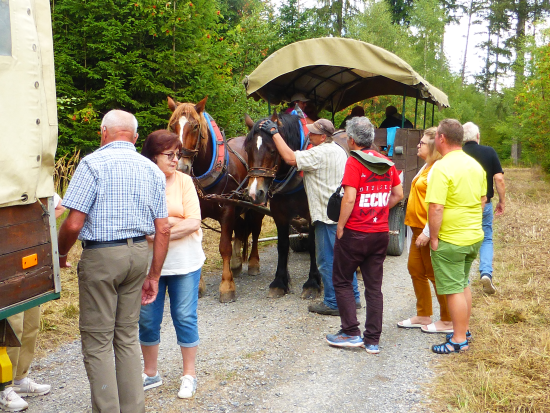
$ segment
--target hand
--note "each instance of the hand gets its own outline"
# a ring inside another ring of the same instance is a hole
[[[422,233],[417,237],[417,239],[415,243],[416,247],[420,248],[426,246],[428,243],[430,239],[427,236]]]
[[[142,297],[141,304],[146,305],[154,302],[158,293],[158,279],[151,278],[149,275],[146,278],[142,287]]]
[[[154,241],[154,234],[150,234],[152,235],[146,235],[146,240],[151,243],[155,242]]]
[[[271,120],[267,119],[269,120],[262,121],[259,126],[260,130],[264,131],[272,136],[278,133],[279,133],[278,128],[276,123]]]
[[[430,239],[430,245],[432,250],[435,251],[439,248],[438,247],[439,239]]]
[[[496,206],[495,213],[496,217],[497,216],[504,214],[505,209],[505,205],[504,202],[499,201]]]
[[[337,227],[337,232],[336,234],[338,239],[341,239],[343,235],[344,231],[344,228]]]
[[[60,268],[69,268],[73,266],[71,264],[67,262],[67,256],[63,257],[61,257],[59,258],[59,262]]]

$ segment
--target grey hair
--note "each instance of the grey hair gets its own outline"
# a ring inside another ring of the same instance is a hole
[[[364,117],[356,117],[349,119],[346,123],[346,132],[349,137],[353,139],[357,145],[361,147],[370,148],[373,143],[374,139],[374,127],[368,118],[363,116]]]
[[[473,141],[477,141],[477,136],[479,135],[480,131],[479,132],[479,127],[472,122],[468,122],[463,125],[464,134],[463,138],[463,142]]]
[[[105,127],[108,129],[115,127],[129,131],[133,131],[134,136],[137,132],[138,126],[138,122],[134,115],[128,112],[120,110],[115,109],[108,112],[102,119],[101,128]]]

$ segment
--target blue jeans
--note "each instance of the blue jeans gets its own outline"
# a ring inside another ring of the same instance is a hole
[[[334,245],[335,241],[337,224],[328,224],[318,221],[314,223],[315,237],[316,261],[318,269],[321,275],[324,287],[324,304],[333,309],[338,308],[334,289],[332,277],[334,253]],[[356,302],[360,302],[360,294],[358,289],[356,273],[354,273],[352,285]]]
[[[160,332],[163,315],[166,292],[167,290],[170,298],[170,306],[171,314],[177,337],[177,344],[182,347],[196,347],[199,343],[198,327],[197,318],[198,290],[201,272],[201,268],[196,271],[182,275],[175,275],[161,276],[159,282],[159,291],[155,301],[152,303],[141,307],[139,323],[139,335],[140,343],[145,346],[152,346],[160,343]]]
[[[484,206],[482,221],[482,226],[484,234],[484,238],[479,252],[480,262],[479,268],[480,274],[487,274],[492,275],[493,269],[492,265],[493,261],[493,231],[492,227],[493,221],[493,207],[491,201]]]

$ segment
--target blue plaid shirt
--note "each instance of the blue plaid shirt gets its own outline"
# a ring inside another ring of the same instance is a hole
[[[72,179],[62,202],[63,206],[86,213],[87,217],[79,236],[80,240],[109,241],[141,236],[155,233],[154,219],[168,217],[165,190],[165,176],[153,162],[139,154],[131,142],[115,141],[104,146],[82,159]]]

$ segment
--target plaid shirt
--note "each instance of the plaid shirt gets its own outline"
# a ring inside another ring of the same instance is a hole
[[[132,143],[121,141],[115,141],[104,146],[82,159],[71,181],[61,205],[86,213],[87,217],[79,236],[80,240],[109,241],[141,236],[155,233],[154,222],[156,218],[168,217],[165,190],[165,176],[153,162],[138,153]]]

